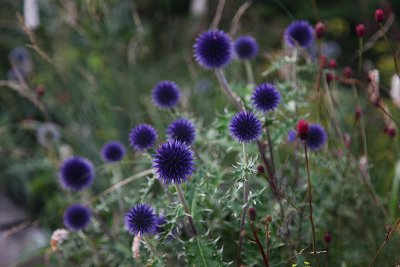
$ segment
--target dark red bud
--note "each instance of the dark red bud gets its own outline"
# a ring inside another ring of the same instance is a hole
[[[345,67],[343,70],[343,76],[348,79],[349,79],[353,76],[353,72],[351,68],[352,67]]]
[[[326,27],[324,23],[320,22],[318,22],[315,26],[315,33],[317,38],[320,39],[324,36],[326,29]]]
[[[337,63],[335,59],[331,59],[329,62],[328,66],[330,67],[328,68],[335,69],[337,68]]]
[[[325,56],[323,55],[321,55],[320,58],[320,67],[325,68],[327,64],[327,60]]]
[[[249,216],[251,221],[255,221],[256,217],[256,212],[255,208],[250,208],[249,211]]]
[[[302,119],[298,122],[297,127],[297,135],[301,140],[305,141],[307,139],[309,127],[308,123],[304,120]]]
[[[360,36],[360,38],[364,37],[365,33],[366,33],[366,29],[364,25],[362,24],[358,24],[356,27],[356,32],[359,38]]]
[[[326,73],[326,80],[328,84],[334,79],[334,75],[331,73]]]
[[[362,114],[362,110],[360,106],[357,106],[355,110],[355,120],[357,121],[361,118]]]
[[[380,23],[384,20],[385,14],[383,10],[381,9],[377,9],[374,14],[375,18],[375,20],[379,23]]]
[[[258,165],[257,168],[258,173],[263,174],[265,173],[265,170],[263,165]]]
[[[326,232],[323,237],[325,243],[328,245],[331,243],[332,239],[332,237],[330,233],[328,232]]]
[[[43,85],[39,85],[35,90],[38,97],[42,97],[44,95],[45,91],[45,87]]]

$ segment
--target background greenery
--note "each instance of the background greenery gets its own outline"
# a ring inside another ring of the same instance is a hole
[[[68,0],[42,0],[40,4],[41,27],[35,31],[37,44],[52,60],[51,64],[31,49],[35,69],[26,81],[31,89],[44,84],[46,91],[42,98],[49,112],[49,119],[27,100],[8,88],[1,88],[0,107],[0,189],[27,210],[31,218],[50,231],[60,227],[66,198],[58,186],[56,177],[57,165],[51,162],[52,152],[37,143],[36,132],[39,123],[49,120],[60,126],[62,137],[58,145],[68,144],[75,153],[89,158],[97,164],[101,163],[99,151],[103,143],[111,139],[117,139],[128,145],[127,137],[132,126],[143,121],[154,124],[161,133],[170,119],[169,115],[158,112],[151,104],[150,93],[153,86],[158,80],[173,79],[181,86],[184,95],[180,108],[189,112],[206,129],[224,121],[223,108],[229,103],[217,88],[217,82],[213,75],[201,69],[192,58],[192,45],[197,34],[209,27],[213,19],[218,1],[209,1],[207,12],[199,18],[189,14],[190,1],[179,0],[173,1],[84,0],[75,2],[74,8],[68,11]],[[380,212],[357,177],[357,170],[348,166],[343,158],[338,157],[331,151],[315,162],[315,202],[319,204],[315,216],[320,218],[319,226],[334,235],[330,254],[332,267],[346,262],[348,266],[364,266],[371,258],[384,238],[387,221],[382,220]],[[295,18],[316,22],[310,1],[254,1],[242,17],[237,34],[252,34],[260,44],[261,54],[254,64],[257,82],[267,80],[259,75],[276,59],[280,57],[282,33],[287,24]],[[340,46],[341,54],[336,58],[340,67],[349,66],[357,68],[357,58],[353,56],[359,44],[353,29],[359,22],[366,23],[368,36],[379,29],[373,19],[373,11],[378,7],[390,8],[394,14],[400,14],[400,1],[386,1],[317,1],[320,18],[328,25],[327,39],[334,41]],[[395,164],[399,157],[393,145],[395,141],[383,134],[384,125],[378,112],[364,97],[362,103],[367,121],[371,183],[388,206]],[[0,80],[5,80],[10,66],[9,53],[14,47],[26,45],[30,41],[18,25],[16,14],[22,11],[22,1],[2,0],[0,4]],[[365,60],[381,71],[382,87],[388,89],[394,69],[387,45],[381,40],[363,56]],[[354,103],[350,88],[339,87],[339,110],[345,131],[354,132],[353,119]],[[243,1],[229,0],[225,6],[219,28],[229,31],[233,17]],[[243,88],[245,78],[242,66],[234,62],[227,71],[228,80],[239,88]],[[397,236],[380,257],[381,266],[392,266],[394,251],[399,248]],[[398,45],[400,37],[399,22],[397,18],[388,34],[394,45]],[[295,124],[289,121],[287,125],[276,125],[276,140],[284,140],[286,131]],[[99,192],[110,184],[106,179],[96,182],[92,192]],[[275,258],[289,258],[290,252],[281,252],[278,240]],[[234,250],[228,247],[224,255],[227,262],[234,257]],[[274,212],[274,205],[260,208],[260,213]],[[221,232],[227,241],[236,238],[236,234]],[[287,146],[281,156],[283,162],[292,151]],[[356,140],[351,148],[357,154],[361,149]],[[206,145],[213,133],[203,131]],[[139,160],[140,156],[130,151],[131,160]],[[295,198],[301,198],[304,190],[292,193]],[[278,73],[273,73],[268,80],[279,80]],[[382,90],[383,97],[389,102],[387,90]],[[391,107],[395,119],[400,112]],[[220,164],[228,169],[231,165],[228,161]],[[324,231],[320,231],[319,239],[321,245]],[[215,114],[220,114],[221,118],[215,123]],[[234,145],[223,143],[219,149]],[[299,249],[302,240],[293,246]],[[217,209],[214,202],[209,208]],[[139,172],[144,166],[133,169]]]

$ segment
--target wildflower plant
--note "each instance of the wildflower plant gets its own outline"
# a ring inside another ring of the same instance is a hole
[[[53,235],[49,260],[55,265],[110,266],[315,266],[350,264],[363,266],[379,260],[382,249],[362,246],[355,248],[354,232],[361,239],[356,244],[366,244],[380,236],[375,228],[367,230],[358,223],[353,227],[345,225],[359,217],[375,226],[390,224],[381,248],[394,239],[399,225],[396,212],[397,198],[390,199],[390,206],[372,178],[376,156],[365,148],[372,142],[365,132],[364,116],[382,116],[387,135],[396,138],[397,121],[379,93],[379,76],[366,81],[349,67],[339,70],[343,63],[338,59],[323,58],[322,43],[330,31],[322,20],[313,25],[305,20],[291,21],[280,30],[286,50],[269,56],[273,62],[265,62],[266,50],[256,36],[243,35],[235,30],[222,30],[215,26],[194,35],[185,45],[191,55],[184,58],[193,79],[181,81],[168,69],[162,69],[162,75],[149,76],[149,82],[138,95],[129,95],[127,87],[117,92],[125,107],[115,106],[112,99],[104,98],[109,105],[95,104],[83,108],[88,112],[100,110],[102,118],[92,120],[93,124],[87,127],[66,124],[65,128],[57,126],[57,138],[46,144],[38,137],[55,177],[52,185],[63,207],[52,230],[60,229],[63,225],[68,229]],[[209,92],[200,92],[192,85],[205,77],[210,81]],[[380,27],[386,18],[383,10],[378,9],[373,16]],[[367,31],[356,26],[361,49]],[[349,112],[343,102],[354,104],[360,111],[355,120],[353,109]],[[398,190],[400,177],[396,172],[393,189]],[[133,102],[142,110],[136,113],[130,110]],[[14,50],[12,60],[17,62],[21,56]],[[194,107],[195,103],[205,108],[199,113]],[[365,94],[359,89],[365,85],[370,93]],[[67,143],[71,150],[59,148]],[[344,207],[344,203],[353,203],[352,207]],[[206,120],[202,112],[211,114]],[[147,41],[143,36],[136,42]],[[380,215],[371,219],[372,212]],[[210,111],[208,104],[216,104]],[[74,95],[75,102],[82,97]],[[124,149],[128,142],[131,149]],[[74,156],[77,150],[81,156]]]

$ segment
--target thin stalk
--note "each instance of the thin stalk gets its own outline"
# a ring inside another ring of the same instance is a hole
[[[358,66],[360,77],[362,74],[362,64],[363,48],[363,39],[361,36],[359,39],[359,57]]]
[[[237,267],[241,266],[241,253],[243,241],[242,231],[244,230],[245,221],[248,207],[249,193],[249,182],[246,176],[248,175],[245,175],[243,185],[243,206],[242,210],[241,217],[240,227],[238,244],[237,255]],[[244,142],[243,144],[243,163],[246,167],[247,163],[246,145]]]
[[[269,128],[270,127],[266,126],[266,130],[268,142],[269,150],[270,154],[271,166],[273,176],[272,179],[274,179],[275,183],[276,183],[275,161],[274,161],[272,140],[271,139]]]
[[[244,110],[245,108],[243,101],[242,101],[230,87],[226,79],[222,69],[216,69],[215,72],[218,80],[221,86],[221,87],[224,91],[237,107],[240,110]]]
[[[379,24],[380,28],[383,33],[384,38],[389,47],[390,48],[393,59],[396,72],[400,80],[400,73],[397,60],[396,57],[396,55],[389,41],[385,30],[382,24],[380,22]]]
[[[252,85],[256,84],[255,83],[254,75],[253,71],[252,66],[249,60],[248,60],[244,61],[244,63],[246,72],[247,82]]]
[[[308,156],[306,143],[304,143],[304,148],[306,164],[307,173],[308,185],[308,198],[310,214],[309,215],[312,230],[313,244],[313,252],[318,265],[319,267],[320,265],[316,251],[316,244],[315,229],[313,217],[312,197],[312,189],[310,172]]]
[[[393,228],[389,231],[388,231],[385,239],[374,256],[370,264],[369,263],[369,267],[371,267],[377,258],[380,254],[386,244],[390,239],[394,231],[399,227],[400,223],[400,219],[399,218],[396,222],[396,223]]]
[[[257,230],[254,225],[254,222],[250,220],[250,226],[254,236],[255,240],[256,243],[262,256],[264,265],[265,267],[269,267],[269,264],[268,259],[266,255],[263,247],[258,237]]]
[[[157,256],[157,252],[152,242],[148,236],[144,235],[142,237],[143,239],[145,244],[151,253],[154,258],[158,257]]]
[[[192,216],[188,205],[185,198],[181,187],[180,184],[176,183],[175,186],[176,190],[178,194],[178,197],[186,213],[188,220],[190,226],[193,234],[195,237],[198,233],[197,230],[195,226],[194,221]]]

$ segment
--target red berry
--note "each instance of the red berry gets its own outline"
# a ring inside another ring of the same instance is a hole
[[[374,14],[375,18],[375,20],[379,23],[380,23],[384,20],[385,14],[383,10],[381,9],[377,9]]]
[[[356,32],[359,38],[360,36],[360,38],[364,37],[365,33],[366,33],[366,29],[364,25],[362,24],[358,24],[356,27]]]
[[[304,141],[305,140],[307,139],[309,127],[308,123],[304,120],[302,119],[298,122],[297,127],[297,134],[300,139]]]
[[[315,26],[315,33],[317,38],[320,39],[324,36],[326,29],[326,27],[324,23],[320,22],[318,22]]]
[[[348,79],[350,79],[352,77],[353,73],[352,69],[349,67],[345,67],[343,70],[343,76]]]
[[[335,59],[331,59],[329,62],[328,66],[330,67],[328,68],[335,69],[337,68],[337,63]]]
[[[390,126],[387,130],[387,134],[392,138],[396,136],[397,132],[395,128],[391,127]]]
[[[325,68],[327,63],[327,60],[325,56],[323,55],[321,55],[320,58],[320,67]]]

